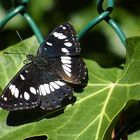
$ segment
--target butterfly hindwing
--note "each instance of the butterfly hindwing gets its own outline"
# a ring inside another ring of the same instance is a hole
[[[75,84],[79,84],[83,78],[84,80],[86,76],[86,67],[84,62],[79,56],[75,57],[66,56],[62,56],[60,57],[48,59],[48,62],[50,66],[51,67],[56,70],[56,73],[61,76],[61,78],[65,81]]]
[[[47,83],[49,82],[44,82],[43,84],[39,85],[39,91],[41,94],[41,101],[40,108],[47,110],[52,110],[62,106],[62,103],[63,99],[71,99],[73,95],[72,92],[73,94],[73,89],[64,82],[65,81],[60,80],[56,80],[51,82]]]
[[[37,81],[38,85],[38,90],[40,97],[40,108],[47,110],[52,110],[62,106],[62,104],[61,104],[63,100],[64,99],[66,98],[71,99],[73,95],[73,89],[64,81],[62,79],[50,65],[47,66],[43,68],[45,68],[43,71],[42,69],[38,70],[38,77]]]
[[[50,57],[54,57],[66,55],[78,55],[80,52],[80,44],[79,44],[77,36],[75,31],[73,27],[70,23],[65,23],[55,28],[53,31],[45,40],[41,45],[39,48],[38,53],[39,56],[43,56],[43,57],[47,56],[48,58]]]

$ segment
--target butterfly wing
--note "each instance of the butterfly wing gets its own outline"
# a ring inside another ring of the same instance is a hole
[[[62,102],[65,98],[70,99],[72,98],[73,94],[73,90],[70,86],[66,84],[66,82],[62,80],[60,76],[49,66],[48,65],[47,69],[38,71],[39,78],[37,82],[38,84],[38,89],[40,96],[40,100],[41,100],[40,104],[40,108],[47,110],[52,110],[62,106]]]
[[[39,95],[37,91],[37,85],[36,83],[33,74],[33,70],[31,62],[30,64],[25,65],[15,76],[9,83],[4,90],[3,93],[0,98],[0,107],[4,108],[2,109],[13,110],[24,109],[33,108],[39,105],[40,101]]]
[[[52,69],[55,69],[57,74],[60,75],[63,80],[69,82],[69,83],[78,84],[82,82],[80,81],[86,77],[86,67],[84,62],[81,58],[77,56],[75,57],[66,56],[62,56],[60,57],[59,57],[48,59],[48,64],[49,62],[50,67],[52,67]]]
[[[80,57],[79,55],[80,53],[80,45],[77,37],[76,32],[73,27],[70,23],[65,23],[55,28],[54,30],[46,39],[41,45],[39,48],[38,52],[38,56],[47,57],[47,60],[49,64],[52,68],[56,70],[56,72],[60,75],[62,79],[66,81],[75,84],[79,84],[83,78],[84,80],[86,76],[86,66],[84,62]]]
[[[4,109],[10,110],[14,110],[29,109],[34,108],[38,106],[43,109],[50,110],[55,109],[62,106],[62,102],[64,98],[68,98],[71,99],[72,95],[73,89],[69,86],[63,81],[61,79],[56,73],[55,71],[48,66],[49,67],[42,69],[44,68],[39,69],[37,65],[31,63],[26,65],[15,75],[15,76],[9,83],[4,90],[2,95],[0,98],[0,107]]]
[[[66,55],[66,56],[69,55],[79,55],[80,51],[80,45],[78,41],[76,33],[73,27],[70,23],[65,23],[55,28],[52,33],[48,35],[48,36],[41,45],[38,50],[38,56],[49,57],[54,57]]]

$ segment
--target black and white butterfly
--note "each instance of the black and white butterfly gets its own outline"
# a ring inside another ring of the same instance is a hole
[[[27,56],[27,60],[29,60],[29,63],[25,64],[21,69],[9,83],[4,90],[0,98],[0,107],[4,109],[11,110],[17,110],[34,108],[39,106],[41,108],[47,110],[52,110],[62,106],[62,101],[66,98],[71,99],[73,95],[73,89],[68,83],[76,84],[80,84],[81,80],[86,78],[86,67],[84,61],[79,57],[80,51],[80,45],[78,41],[76,33],[73,27],[70,23],[65,23],[53,29],[53,31],[45,40],[40,46],[37,53],[37,56],[29,55]]]

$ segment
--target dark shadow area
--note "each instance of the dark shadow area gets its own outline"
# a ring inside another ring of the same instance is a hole
[[[95,4],[95,0],[93,3],[93,0],[81,0],[83,1],[79,0],[75,1],[75,0],[68,1],[62,0],[57,0],[53,8],[50,10],[46,12],[44,12],[43,19],[46,19],[47,27],[51,30],[55,27],[52,27],[52,25],[59,26],[57,25],[63,22],[66,22],[71,15],[77,12],[85,9],[86,7],[86,9],[90,6]],[[57,18],[57,23],[56,21]]]
[[[132,122],[131,128],[128,130],[128,134],[130,134],[139,130],[140,130],[140,101],[135,103],[126,111],[126,115],[127,123],[128,121],[130,125]]]
[[[42,31],[45,37],[47,32],[47,31],[51,32],[53,29],[61,23],[66,22],[72,14],[82,10],[83,9],[87,8],[95,3],[93,0],[81,0],[83,1],[77,0],[78,1],[73,0],[69,1],[61,0],[57,0],[56,2],[55,0],[54,6],[50,9],[49,10],[47,9],[43,11],[42,11],[40,19],[34,19],[39,28],[41,29],[43,25],[43,28],[46,27],[46,31],[43,29]],[[15,31],[15,28],[5,29],[2,31],[0,31],[0,40],[1,38],[0,46],[0,50],[4,49],[5,48],[10,45],[20,42],[20,40],[16,34],[16,30],[18,31],[19,31],[20,34],[23,40],[33,35],[34,35],[29,25],[27,23],[26,26],[21,27],[20,25],[20,29],[17,24],[17,27]],[[0,3],[5,11],[9,11],[13,8],[14,4],[14,1],[9,3],[9,1],[7,0],[3,1],[0,2]],[[29,10],[28,8],[32,6],[30,6],[30,1],[27,5],[27,10],[30,12],[30,8]],[[26,23],[26,21],[23,17],[23,21],[25,21]],[[34,15],[31,15],[32,18],[33,16],[36,18]],[[20,0],[19,1],[20,3]]]
[[[6,0],[3,1],[1,0],[0,3],[2,7],[4,7],[5,10],[8,11],[11,9],[12,5],[12,1]]]
[[[119,68],[121,64],[125,62],[125,59],[119,57],[115,54],[114,54],[108,50],[108,45],[110,44],[106,41],[108,40],[102,32],[98,31],[99,32],[95,31],[94,32],[90,32],[84,37],[80,43],[81,43],[81,47],[82,51],[81,50],[81,55],[85,57],[83,58],[90,59],[96,61],[99,65],[106,68],[111,67],[118,66]]]
[[[62,107],[58,108],[54,110],[49,110],[51,111],[40,109],[38,106],[38,108],[23,110],[10,111],[7,118],[7,122],[6,122],[8,126],[17,126],[29,123],[38,121],[44,118],[49,119],[49,118],[53,118],[63,113],[64,113],[64,111],[67,105],[72,104],[76,101],[76,97],[72,97],[74,98],[68,99],[67,98],[62,101]]]
[[[63,15],[65,16],[69,16],[67,15],[74,13],[72,12],[77,12],[78,11],[86,8],[91,5],[93,5],[93,0],[87,0],[89,1],[85,0],[80,1],[82,0],[75,0],[77,1],[73,0],[68,1],[64,0],[59,0],[55,2],[57,3],[56,4],[53,10],[54,11],[60,11],[65,14]]]
[[[44,135],[42,136],[36,136],[24,139],[25,140],[47,140],[48,138],[48,137]]]
[[[116,5],[127,10],[127,12],[128,12],[136,16],[140,16],[140,7],[139,9],[140,5],[140,1],[138,0],[127,0],[121,1],[121,0],[117,2]]]
[[[118,140],[125,137],[126,134],[129,135],[135,132],[140,130],[140,102],[136,102],[134,103],[125,111],[121,113],[119,119],[116,124],[115,128],[116,130],[115,129],[116,133],[115,131],[116,134],[114,139],[112,140]]]
[[[23,40],[32,36],[33,34],[32,29],[31,31],[30,27],[29,27],[25,29],[20,29],[19,31],[18,28],[15,32],[15,30],[7,30],[5,29],[4,31],[0,31],[0,50],[2,50],[11,45],[13,45],[20,42],[21,41],[16,32],[17,31],[18,31]]]

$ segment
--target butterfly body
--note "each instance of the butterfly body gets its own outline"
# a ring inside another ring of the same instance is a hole
[[[21,69],[9,83],[4,90],[2,95],[0,98],[0,105],[3,109],[12,110],[27,109],[34,108],[38,106],[43,109],[48,110],[52,110],[62,106],[62,101],[66,98],[71,99],[73,95],[73,88],[67,83],[78,84],[82,82],[80,81],[86,77],[86,67],[84,61],[79,57],[80,52],[80,48],[78,40],[74,29],[71,24],[65,23],[53,29],[54,30],[45,40],[40,46],[37,53],[37,56],[29,55],[27,57],[26,64]]]

